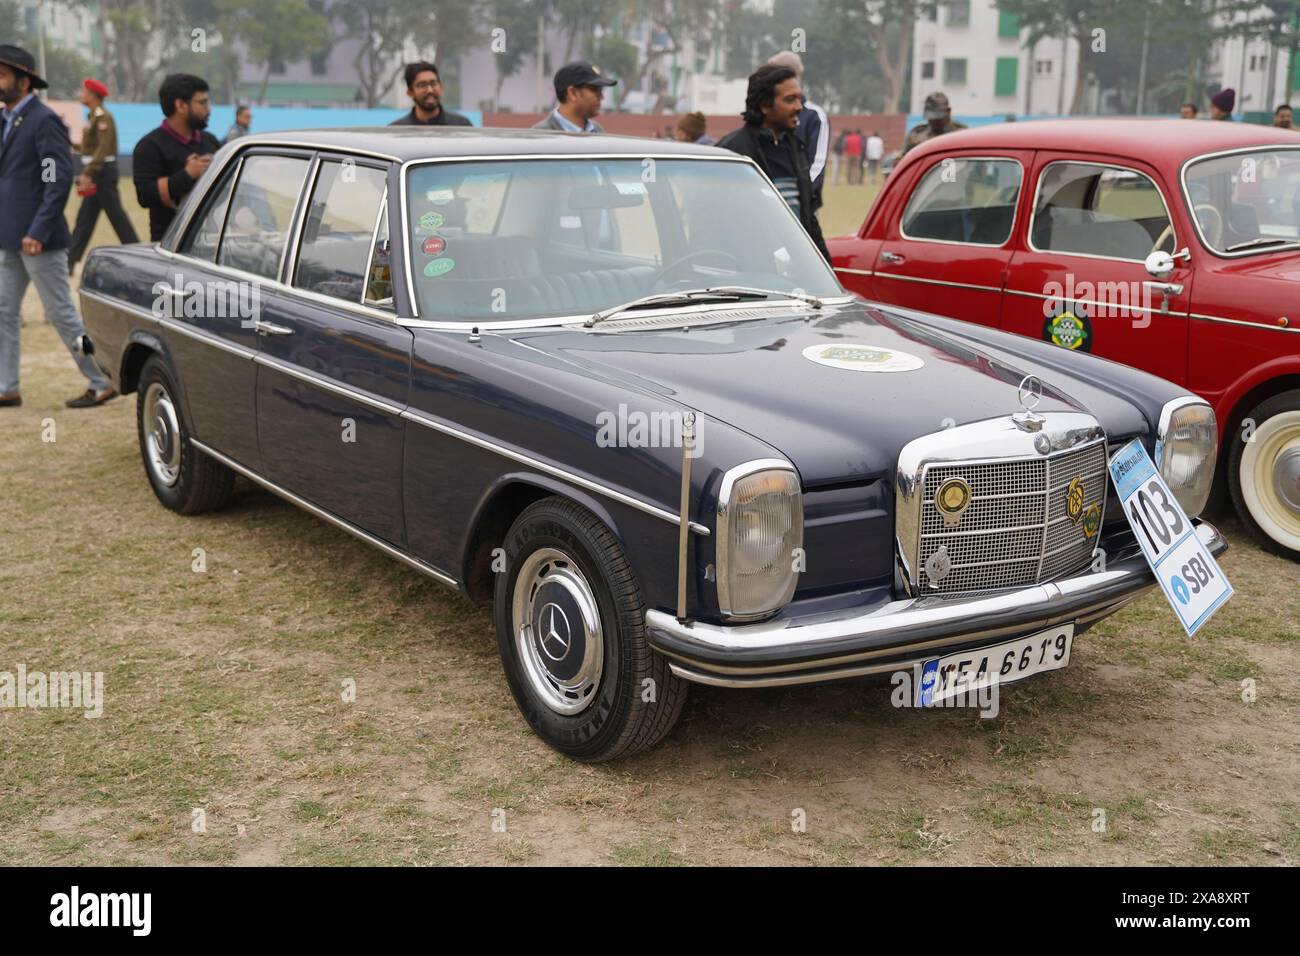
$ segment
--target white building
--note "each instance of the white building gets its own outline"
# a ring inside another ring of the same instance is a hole
[[[1206,75],[1212,80],[1217,80],[1221,87],[1232,88],[1236,91],[1235,113],[1258,112],[1270,113],[1279,105],[1290,101],[1286,87],[1287,53],[1258,37],[1232,37],[1215,43]],[[1264,15],[1257,11],[1251,14],[1234,14],[1235,19],[1241,21],[1257,19]],[[1220,25],[1225,26],[1234,18],[1220,14]]]
[[[985,117],[1004,115],[1062,115],[1072,103],[1079,50],[1076,42],[1066,37],[1040,40],[1032,50],[1023,47],[1022,31],[1015,17],[998,10],[994,0],[947,0],[938,4],[932,16],[919,19],[914,29],[910,113],[921,114],[927,94],[943,91],[948,97],[954,116]]]
[[[102,38],[99,31],[97,3],[91,2],[68,2],[21,0],[18,5],[21,28],[28,34],[39,39],[75,53],[91,63],[99,63],[102,51]],[[39,48],[31,51],[36,57],[40,55]]]

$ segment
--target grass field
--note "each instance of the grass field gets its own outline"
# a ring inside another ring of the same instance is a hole
[[[563,760],[532,737],[505,688],[488,613],[330,527],[245,483],[223,512],[185,519],[161,508],[145,481],[135,442],[134,396],[83,412],[62,407],[83,385],[31,293],[25,305],[22,409],[0,409],[0,669],[103,671],[106,686],[102,719],[60,709],[0,709],[0,864],[268,863],[921,864],[1288,864],[1300,859],[1300,690],[1300,569],[1251,547],[1234,521],[1223,523],[1234,545],[1222,563],[1238,592],[1194,641],[1186,639],[1160,595],[1150,595],[1078,639],[1071,668],[1005,689],[998,718],[984,721],[968,710],[895,710],[887,684],[860,682],[753,692],[695,688],[679,728],[654,752],[614,765],[587,767]],[[828,236],[860,222],[868,196],[828,192]],[[346,681],[355,681],[356,702],[342,700]]]

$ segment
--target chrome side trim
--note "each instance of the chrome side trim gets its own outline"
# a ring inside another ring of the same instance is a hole
[[[1211,254],[1221,259],[1235,259],[1253,255],[1262,255],[1293,251],[1300,242],[1265,249],[1243,250],[1231,253],[1217,251],[1207,242],[1195,211],[1195,206],[1190,196],[1187,183],[1187,173],[1192,165],[1203,161],[1252,152],[1268,152],[1300,149],[1298,145],[1279,143],[1235,148],[1202,154],[1184,161],[1180,169],[1179,178],[1185,204],[1202,247]]]
[[[679,526],[681,518],[678,514],[641,500],[497,443],[482,438],[446,424],[416,409],[406,408],[400,414],[403,419],[437,432],[451,436],[483,449],[526,465],[537,470]],[[707,527],[696,522],[690,522],[690,528],[694,533],[708,537],[711,532]]]
[[[342,384],[287,362],[259,352],[254,357],[255,363],[279,372],[313,386],[359,403],[378,411],[395,416],[401,416],[405,408],[366,391]]]
[[[1179,250],[1177,233],[1168,202],[1159,184],[1148,174],[1133,167],[1114,162],[1101,162],[1072,159],[1051,160],[1038,171],[1033,201],[1030,210],[1030,218],[1026,234],[1026,245],[1031,251],[1048,254],[1096,259],[1110,261],[1144,263],[1144,261],[1115,256],[1105,256],[1073,252],[1066,250],[1040,249],[1033,245],[1032,239],[1034,223],[1038,214],[1038,202],[1045,173],[1053,166],[1063,164],[1078,165],[1118,169],[1134,173],[1146,179],[1156,191],[1161,200],[1174,242],[1173,249]]]
[[[1157,308],[1150,308],[1139,305],[1116,305],[1112,303],[1102,303],[1092,300],[1075,298],[1068,301],[1098,309],[1126,309],[1132,311],[1148,312],[1154,315],[1165,315],[1186,318],[1190,316],[1188,312],[1172,310],[1167,311]],[[1061,301],[1064,296],[1050,296],[1045,294],[1006,288],[1003,293],[1047,301]]]
[[[374,536],[353,524],[270,481],[259,474],[191,437],[191,444],[200,451],[296,506],[373,546],[390,556],[448,586],[459,589],[459,582],[451,576],[422,560]]]
[[[156,324],[160,322],[160,317],[156,316],[149,310],[130,302],[123,301],[83,287],[78,287],[77,292],[80,297],[91,299],[111,308],[119,309],[136,315],[148,321]]]
[[[1005,248],[1014,236],[1025,176],[1025,167],[1019,159],[1009,156],[971,156],[961,155],[941,157],[922,173],[899,218],[898,232],[901,238],[909,241],[986,248]],[[1007,238],[998,243],[982,243],[914,237],[907,234],[903,228],[903,223],[906,219],[913,199],[917,196],[920,187],[931,174],[942,166],[944,161],[949,159],[955,161],[1014,163],[1019,170],[1020,176],[1013,204],[1013,218],[1008,230]]]
[[[756,459],[738,465],[725,472],[720,483],[716,503],[716,525],[718,532],[718,542],[715,548],[716,574],[716,586],[720,612],[729,620],[741,621],[767,617],[789,602],[796,588],[798,577],[797,572],[793,575],[783,597],[769,610],[756,614],[739,615],[732,612],[729,575],[730,554],[728,550],[731,500],[735,485],[743,478],[761,471],[774,470],[787,471],[794,475],[797,486],[800,480],[794,465],[785,459]],[[799,497],[799,519],[802,526],[802,493]],[[800,526],[800,544],[803,531]]]
[[[881,271],[876,271],[876,277],[927,284],[938,285],[999,293],[1003,291],[1000,287],[995,287],[951,281],[904,275]]]
[[[867,270],[844,267],[833,267],[834,271],[849,274],[867,276],[871,276],[875,274],[873,270]]]
[[[238,357],[252,361],[259,354],[254,350],[226,341],[218,336],[212,335],[186,323],[167,318],[162,318],[157,320],[161,327],[181,335],[204,343]]]
[[[1265,331],[1289,333],[1300,333],[1300,325],[1292,327],[1286,327],[1275,325],[1267,325],[1263,323],[1201,314],[1191,313],[1189,318],[1205,321],[1237,325]]]

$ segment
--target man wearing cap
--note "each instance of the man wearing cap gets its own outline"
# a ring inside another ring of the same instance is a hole
[[[913,147],[945,133],[966,129],[966,125],[952,120],[949,100],[943,92],[936,92],[927,96],[924,105],[924,115],[926,122],[918,125],[910,130],[905,139],[903,150],[903,156]]]
[[[587,62],[574,62],[562,66],[554,75],[554,85],[558,102],[550,114],[532,128],[573,132],[602,133],[603,129],[593,118],[599,114],[605,87],[616,85],[617,81],[603,76],[597,68]]]
[[[90,240],[101,210],[105,212],[120,242],[128,245],[139,241],[132,223],[122,207],[118,186],[119,180],[117,165],[117,136],[113,117],[102,104],[109,91],[101,81],[84,79],[79,98],[88,111],[88,124],[83,133],[80,145],[82,169],[77,181],[78,192],[83,197],[75,225],[69,256],[69,275],[80,260]]]
[[[420,61],[405,65],[404,74],[408,95],[413,103],[412,109],[388,125],[451,126],[471,127],[472,123],[467,117],[443,108],[441,101],[443,90],[438,69],[433,63]]]
[[[1235,90],[1231,88],[1225,88],[1216,93],[1211,99],[1210,116],[1211,120],[1232,121],[1232,111],[1235,105]]]
[[[15,407],[23,404],[19,387],[21,303],[29,283],[35,284],[47,318],[59,334],[90,386],[80,395],[64,403],[69,407],[87,407],[102,404],[117,395],[108,381],[85,351],[84,327],[72,299],[67,276],[67,249],[71,238],[63,214],[74,176],[68,129],[58,115],[35,96],[35,91],[48,87],[28,50],[0,43],[0,160],[0,407]]]

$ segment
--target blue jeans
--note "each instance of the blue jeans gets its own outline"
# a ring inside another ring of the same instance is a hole
[[[36,255],[26,255],[14,250],[0,249],[0,395],[19,390],[20,332],[20,310],[29,282],[34,282],[43,305],[46,317],[57,331],[91,388],[101,391],[110,387],[110,383],[89,356],[76,354],[75,344],[84,331],[84,326],[72,298],[69,286],[67,249],[48,250]]]

